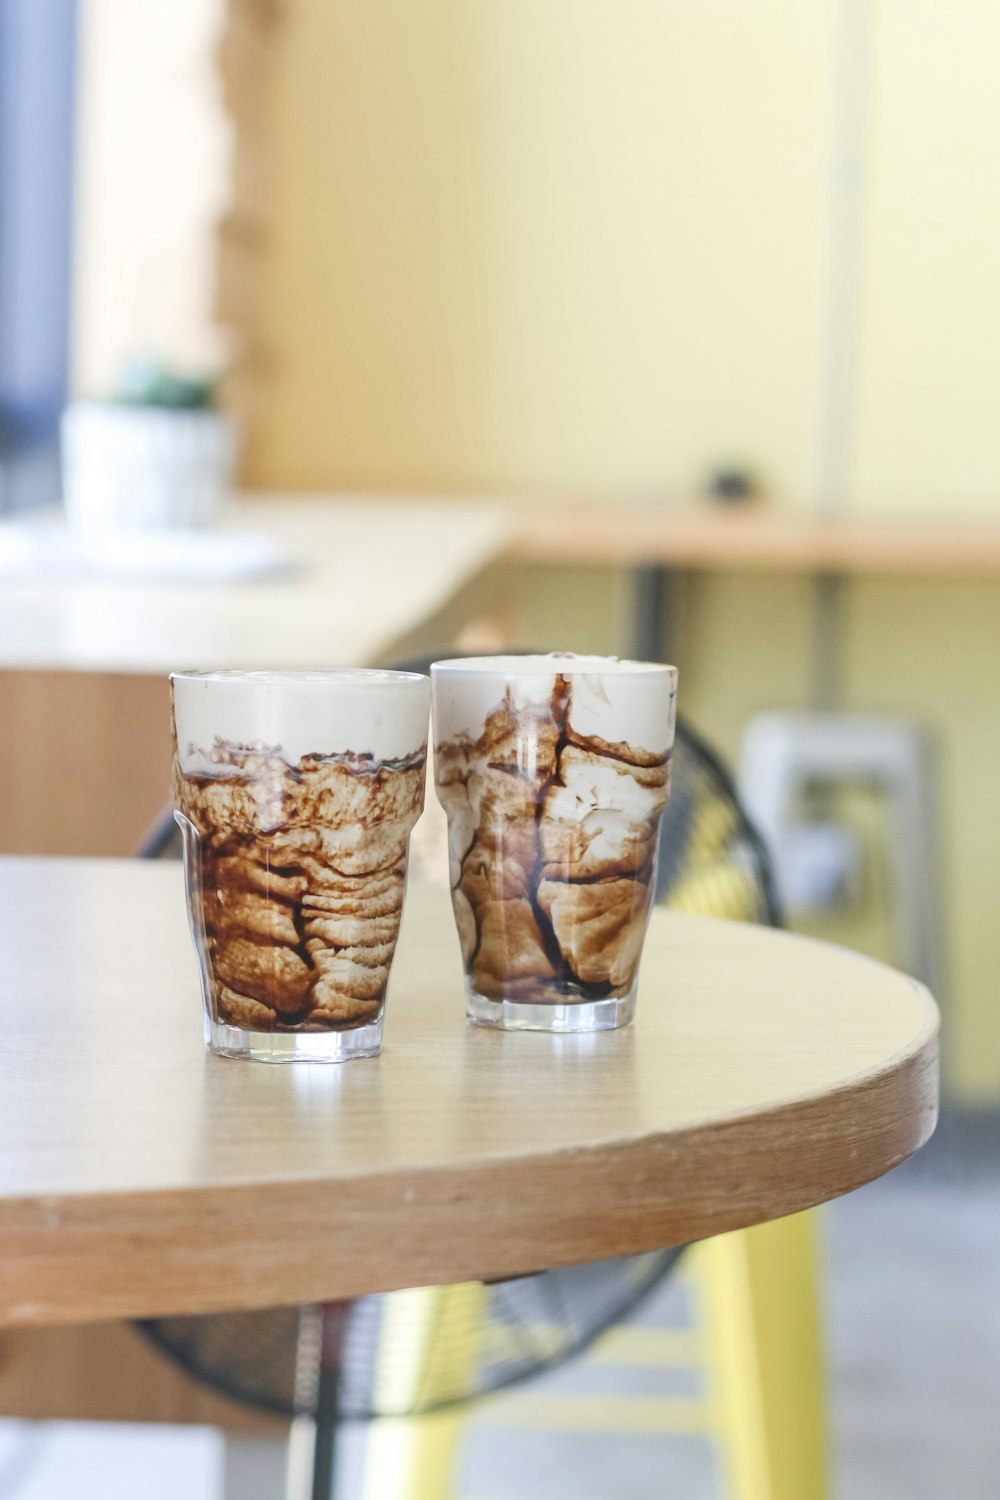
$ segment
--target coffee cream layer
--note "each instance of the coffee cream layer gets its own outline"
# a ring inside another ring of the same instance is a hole
[[[346,674],[294,674],[294,681],[268,674],[243,674],[231,694],[228,674],[214,691],[192,676],[175,679],[175,802],[188,825],[192,919],[204,951],[214,1019],[257,1032],[345,1030],[366,1024],[381,1013],[402,910],[409,835],[423,807],[428,686],[424,679],[373,673],[374,683]]]
[[[668,798],[676,677],[673,668],[583,658],[482,658],[476,664],[442,663],[434,669],[435,765],[438,795],[448,815],[453,905],[471,988],[487,999],[559,1004],[627,995],[634,982],[652,897],[659,820]]]
[[[183,772],[214,774],[216,743],[270,748],[292,766],[305,756],[368,755],[377,761],[403,761],[426,748],[430,692],[428,679],[418,674],[363,669],[344,669],[327,671],[234,671],[176,673],[172,678],[176,745]]]

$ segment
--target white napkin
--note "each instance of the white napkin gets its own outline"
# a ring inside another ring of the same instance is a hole
[[[238,531],[172,530],[89,534],[74,532],[58,521],[44,522],[7,521],[0,523],[0,578],[21,581],[71,580],[98,577],[169,582],[204,582],[237,581],[283,573],[295,568],[298,562],[286,549],[265,534]]]

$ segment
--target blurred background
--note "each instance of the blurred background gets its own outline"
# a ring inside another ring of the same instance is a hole
[[[770,842],[789,923],[896,963],[931,981],[944,1009],[946,1122],[923,1158],[829,1211],[824,1281],[837,1494],[848,1500],[995,1496],[1000,1447],[991,1414],[1000,1388],[1000,1047],[997,796],[1000,645],[1000,93],[1000,8],[982,0],[437,0],[0,0],[0,709],[9,728],[0,756],[5,852],[126,854],[136,850],[168,797],[163,672],[226,654],[268,619],[285,658],[388,661],[425,649],[522,647],[667,656],[680,666],[683,714],[731,765]],[[639,1441],[609,1435],[602,1458],[567,1467],[572,1435],[469,1465],[468,1500],[707,1500],[720,1483],[653,1426]],[[44,1413],[53,1361],[70,1355],[0,1334],[0,1407],[14,1418],[112,1416],[73,1395]],[[13,1423],[6,1495],[63,1495],[58,1444],[85,1439],[62,1427],[28,1455]],[[128,443],[131,487],[160,495],[155,523],[97,513]],[[241,496],[221,513],[171,515],[166,470],[229,489]],[[221,1461],[205,1432],[189,1430],[170,1452],[190,1456],[189,1494],[214,1495]],[[101,1495],[129,1494],[123,1434],[110,1429]],[[146,1414],[235,1423],[174,1394]],[[199,421],[117,435],[119,415]],[[788,760],[782,788],[760,787],[759,755]],[[115,1360],[76,1330],[77,1362]],[[71,798],[64,727],[75,723]],[[357,622],[384,605],[385,630]]]

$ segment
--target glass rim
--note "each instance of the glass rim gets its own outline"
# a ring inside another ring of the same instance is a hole
[[[326,687],[340,683],[356,686],[381,686],[424,683],[429,680],[426,673],[377,668],[340,667],[336,668],[283,668],[261,669],[227,668],[185,669],[169,672],[170,682],[211,682],[260,686]]]
[[[670,664],[606,656],[560,652],[523,655],[500,654],[442,659],[431,664],[431,674],[448,671],[487,675],[520,676],[560,675],[568,677],[602,675],[621,677],[662,676],[678,677],[678,669]]]

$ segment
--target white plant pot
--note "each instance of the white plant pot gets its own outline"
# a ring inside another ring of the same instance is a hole
[[[234,425],[229,417],[213,411],[189,411],[93,402],[76,402],[65,408],[60,428],[65,508],[69,526],[82,531],[130,531],[209,527],[216,523],[233,479],[236,446]]]

